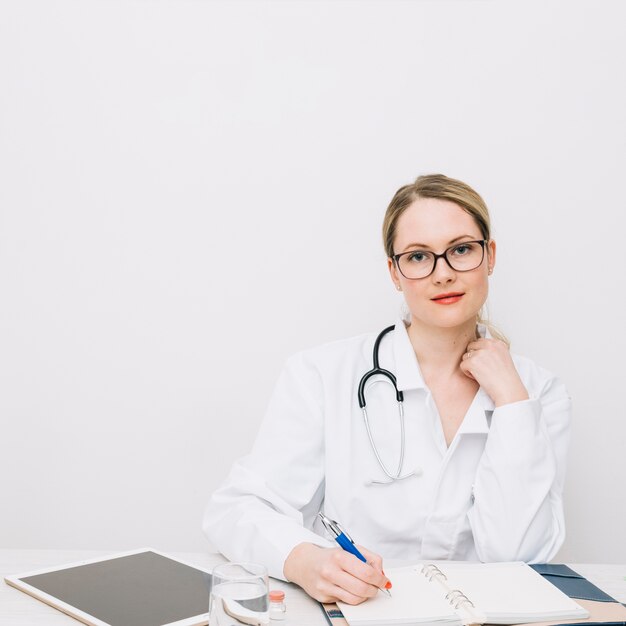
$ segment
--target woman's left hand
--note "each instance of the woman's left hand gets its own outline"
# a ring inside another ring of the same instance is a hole
[[[496,407],[528,399],[528,393],[514,365],[508,346],[502,340],[481,338],[469,343],[465,352],[462,357],[460,366],[465,375],[476,380],[479,384],[493,400]]]

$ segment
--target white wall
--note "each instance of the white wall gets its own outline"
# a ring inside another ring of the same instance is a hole
[[[514,347],[565,378],[576,406],[567,491],[568,538],[561,559],[626,562],[623,373],[624,208],[623,189],[626,136],[624,5],[619,2],[264,2],[12,0],[0,6],[0,546],[120,549],[146,545],[172,550],[204,550],[200,521],[203,505],[234,459],[248,451],[281,365],[289,353],[324,341],[381,328],[395,318],[400,302],[387,277],[380,237],[382,214],[395,189],[421,173],[440,171],[475,185],[491,207],[499,249],[491,301],[492,318],[510,337]]]

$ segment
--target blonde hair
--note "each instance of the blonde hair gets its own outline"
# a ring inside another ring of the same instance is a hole
[[[473,217],[485,240],[489,241],[491,228],[489,214],[486,204],[480,195],[467,184],[455,179],[449,178],[441,174],[431,174],[418,177],[414,183],[403,186],[396,192],[387,209],[383,224],[383,240],[386,253],[390,259],[394,256],[393,246],[395,238],[398,219],[405,210],[418,198],[433,198],[452,201],[458,205]]]
[[[420,175],[412,184],[405,185],[396,191],[386,211],[383,223],[383,244],[388,258],[392,259],[394,255],[394,243],[398,221],[403,212],[418,198],[431,198],[452,201],[465,211],[472,216],[481,232],[483,238],[488,242],[491,238],[491,223],[488,209],[483,199],[477,192],[464,182],[440,174]],[[478,316],[477,322],[487,326],[491,334],[495,337],[509,343],[505,336],[490,323],[483,307]]]

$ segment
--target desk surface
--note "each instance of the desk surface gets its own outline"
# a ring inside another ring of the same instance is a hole
[[[4,549],[0,551],[0,626],[76,626],[79,622],[4,583],[4,576],[34,571],[46,567],[70,563],[113,553],[112,551],[23,550]],[[326,626],[327,623],[317,603],[310,598],[297,586],[272,579],[270,587],[283,589],[286,594],[289,624],[298,624],[298,626]],[[574,569],[621,602],[626,604],[626,565],[574,564],[569,564]],[[165,552],[170,555],[208,570],[224,560],[221,556],[209,553],[187,553]]]

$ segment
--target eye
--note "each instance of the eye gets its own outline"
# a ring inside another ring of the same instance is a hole
[[[407,261],[414,264],[419,264],[424,262],[429,259],[429,253],[421,251],[415,251],[410,254],[406,255]]]
[[[458,256],[464,256],[470,253],[476,249],[477,244],[470,242],[464,243],[454,247],[451,251],[453,255]]]

